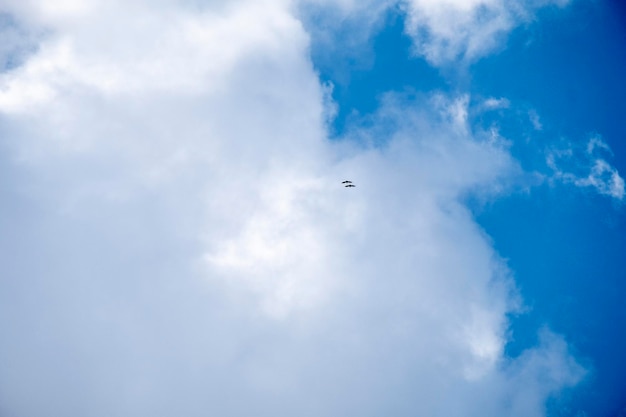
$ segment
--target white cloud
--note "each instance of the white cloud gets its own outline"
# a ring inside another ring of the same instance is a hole
[[[416,53],[424,57],[432,64],[438,66],[459,61],[472,62],[492,52],[503,45],[509,32],[521,23],[528,22],[537,8],[553,4],[564,6],[569,1],[557,0],[534,1],[518,0],[514,1],[496,0],[406,0],[407,12],[407,32],[414,37]]]
[[[516,360],[504,358],[508,316],[519,304],[509,273],[461,200],[469,193],[494,193],[520,172],[502,142],[474,137],[468,125],[468,96],[448,97],[441,94],[423,98],[389,95],[368,128],[355,127],[342,142],[329,142],[326,137],[327,95],[308,59],[309,38],[288,3],[243,1],[232,3],[67,2],[54,11],[41,2],[10,3],[18,21],[49,33],[25,64],[0,75],[1,136],[6,149],[0,165],[14,181],[0,184],[6,201],[0,238],[0,332],[4,335],[0,350],[0,411],[9,415],[123,416],[220,415],[316,415],[541,416],[547,397],[583,376],[563,341],[554,335]],[[342,188],[343,179],[353,179],[357,188]],[[368,138],[382,146],[364,146]]]
[[[390,12],[402,11],[405,16],[405,31],[413,40],[414,53],[436,67],[444,67],[461,64],[470,64],[504,47],[509,33],[518,26],[532,22],[538,9],[551,6],[564,7],[569,4],[570,0],[373,0],[362,1],[344,0],[339,1],[317,0],[301,0],[296,2],[303,11],[308,27],[314,32],[322,50],[332,50],[334,54],[340,53],[351,57],[351,62],[357,61],[354,51],[359,51],[362,59],[364,47],[368,38],[379,31],[386,15]]]
[[[598,136],[592,136],[582,149],[571,143],[567,143],[562,147],[551,149],[547,152],[546,160],[549,168],[553,170],[553,178],[564,183],[586,188],[590,187],[600,194],[622,201],[625,195],[625,188],[624,181],[617,169],[607,162],[601,154],[611,153],[609,146]]]
[[[617,170],[605,161],[601,159],[595,160],[588,176],[584,178],[571,178],[575,185],[585,187],[589,186],[593,187],[601,194],[610,196],[618,200],[622,200],[624,197],[624,181],[619,174]]]
[[[482,107],[487,110],[489,110],[506,109],[510,107],[510,102],[508,99],[504,98],[499,98],[489,97],[491,98],[487,98],[482,104]]]
[[[283,49],[281,36],[286,32],[292,33],[291,44],[303,45],[307,42],[305,34],[298,30],[299,23],[288,14],[280,2],[270,1],[249,3],[247,7],[237,7],[235,3],[217,10],[164,7],[168,13],[156,12],[138,2],[128,2],[126,14],[118,15],[119,5],[94,1],[88,6],[81,6],[88,3],[68,1],[67,6],[72,12],[65,18],[70,20],[63,32],[54,30],[57,14],[65,10],[38,5],[32,7],[42,13],[43,25],[48,25],[53,33],[40,47],[39,53],[17,74],[7,73],[3,78],[3,92],[0,98],[0,105],[4,111],[16,110],[46,100],[52,100],[55,94],[69,88],[85,88],[108,94],[132,96],[136,94],[173,91],[177,93],[200,94],[204,92],[223,88],[234,65],[245,56],[253,58],[255,50],[263,50],[266,54],[289,53],[289,49]],[[290,59],[288,54],[280,59]]]
[[[536,110],[532,109],[528,111],[528,115],[529,119],[535,130],[540,131],[543,129],[543,126],[540,119],[539,115]]]

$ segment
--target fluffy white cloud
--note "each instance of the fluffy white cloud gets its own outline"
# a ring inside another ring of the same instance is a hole
[[[501,0],[406,0],[407,18],[407,32],[414,37],[416,53],[424,57],[433,65],[443,65],[460,60],[471,62],[502,46],[509,32],[517,26],[532,19],[535,10],[546,5],[557,5],[563,7],[569,0],[517,0],[513,1]]]
[[[35,1],[2,3],[27,33],[47,33],[23,65],[0,74],[0,126],[4,150],[0,167],[14,182],[0,182],[0,191],[10,203],[2,207],[0,302],[0,413],[19,416],[52,415],[76,416],[317,415],[541,416],[547,397],[578,381],[583,374],[560,338],[547,334],[541,344],[516,359],[504,358],[508,316],[519,304],[510,275],[461,200],[469,193],[493,194],[520,172],[505,145],[492,137],[474,136],[468,124],[468,98],[389,96],[366,128],[355,127],[343,141],[328,142],[325,127],[325,88],[319,83],[308,56],[309,36],[293,13],[292,4],[278,1],[198,2],[64,2],[57,8]],[[357,186],[348,190],[339,183],[351,178]]]

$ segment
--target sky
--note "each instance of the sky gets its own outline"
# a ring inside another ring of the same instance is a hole
[[[622,301],[626,293],[625,142],[626,6],[611,0],[62,0],[0,0],[0,417],[231,416],[495,416],[622,417],[626,415],[626,316]]]

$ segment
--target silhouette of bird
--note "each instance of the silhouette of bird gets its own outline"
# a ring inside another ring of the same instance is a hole
[[[343,184],[348,184],[352,183],[352,181],[346,180],[341,183]]]
[[[344,186],[347,188],[356,187],[354,184],[348,184]]]

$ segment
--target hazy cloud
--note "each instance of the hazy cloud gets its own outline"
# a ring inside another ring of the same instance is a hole
[[[540,132],[543,128],[539,115],[536,110],[532,109],[528,111],[528,116],[531,123],[534,129]]]

